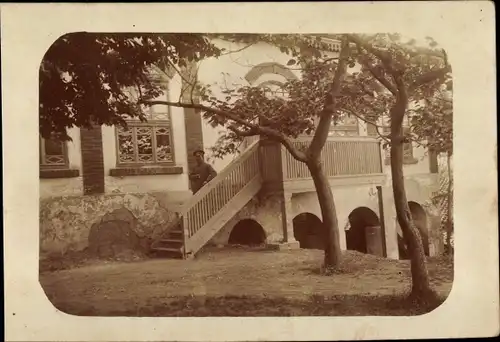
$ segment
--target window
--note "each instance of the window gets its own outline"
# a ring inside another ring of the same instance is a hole
[[[282,88],[283,84],[281,82],[275,81],[266,81],[261,84],[260,87],[262,87],[266,96],[270,98],[279,98],[286,99],[288,96],[288,92],[284,89]]]
[[[146,118],[148,122],[142,122],[138,119],[131,119],[127,120],[127,129],[120,127],[116,127],[117,155],[118,165],[125,166],[138,166],[168,164],[174,164],[174,157],[172,136],[171,131],[170,110],[169,106],[163,105],[154,105],[149,108]]]
[[[378,137],[377,127],[375,125],[368,123],[367,124],[367,135],[371,137]],[[380,132],[380,129],[379,130]]]
[[[265,95],[271,98],[275,97],[286,98],[288,94],[287,94],[286,90],[285,90],[280,87],[272,87],[266,86],[265,88],[264,86],[264,91]]]
[[[344,115],[342,119],[338,122],[336,124],[332,121],[330,129],[329,136],[358,136],[359,132],[358,119],[354,116],[348,115]]]
[[[67,168],[68,166],[67,147],[65,142],[54,139],[45,139],[40,136],[40,168],[52,168],[56,169]]]

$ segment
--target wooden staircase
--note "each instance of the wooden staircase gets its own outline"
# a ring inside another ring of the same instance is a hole
[[[250,143],[246,149],[219,174],[183,204],[179,212],[179,219],[151,245],[151,250],[159,256],[182,259],[191,258],[236,214],[255,196],[262,186],[259,157],[259,140]]]
[[[184,246],[183,245],[184,242],[182,226],[182,221],[178,220],[177,222],[173,224],[172,228],[162,235],[160,239],[157,240],[152,244],[151,249],[156,255],[166,257],[178,259],[182,259],[183,257]]]

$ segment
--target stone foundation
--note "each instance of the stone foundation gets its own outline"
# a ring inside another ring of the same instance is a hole
[[[89,240],[96,236],[103,236],[111,242],[111,251],[98,244],[92,247],[95,253],[108,255],[124,248],[145,249],[150,241],[169,228],[177,218],[176,211],[180,208],[170,193],[117,193],[112,194],[85,196],[71,196],[43,198],[40,203],[40,252],[42,257],[55,253],[60,255],[70,251],[78,252],[89,248]],[[300,245],[294,238],[293,219],[299,214],[308,213],[322,219],[316,192],[290,194],[261,192],[220,229],[208,245],[226,245],[232,230],[239,221],[249,219],[256,221],[265,232],[265,244],[281,249],[295,248]],[[357,207],[366,207],[375,213],[380,218],[379,202],[376,187],[367,185],[356,187],[339,187],[332,189],[336,203],[341,249],[346,250],[346,229],[349,215]],[[368,232],[369,252],[378,255],[383,255],[383,242],[384,238],[388,258],[399,259],[397,234],[398,228],[395,212],[392,190],[388,185],[382,188],[384,216],[380,223],[385,230],[385,238],[380,227]],[[431,205],[429,200],[432,194],[432,182],[423,179],[406,181],[408,200],[420,204],[426,212],[430,255],[440,254],[443,250],[443,240],[439,225],[439,212]]]
[[[289,248],[285,246],[298,246],[298,242],[293,238],[293,223],[289,222],[287,231],[289,236],[285,236],[285,227],[282,214],[288,211],[288,216],[293,220],[298,214],[309,213],[316,216],[320,221],[322,217],[316,192],[307,192],[305,193],[296,193],[286,196],[282,193],[266,194],[260,194],[253,199],[214,236],[208,244],[213,245],[226,245],[232,230],[240,220],[252,219],[261,225],[266,234],[266,244],[278,249]],[[368,227],[366,231],[367,239],[367,252],[379,256],[384,256],[384,244],[387,251],[387,258],[399,259],[397,230],[398,232],[392,189],[389,185],[382,187],[382,198],[384,209],[384,218],[380,214],[379,201],[376,186],[357,186],[332,188],[335,200],[339,227],[341,250],[347,249],[345,229],[348,224],[348,216],[356,208],[365,207],[373,211],[380,220],[380,226]],[[415,179],[408,179],[406,183],[408,200],[420,204],[426,213],[429,241],[429,252],[430,256],[439,254],[443,252],[439,223],[439,212],[428,202],[434,190],[433,181],[430,177],[420,177]],[[381,225],[384,224],[385,237],[384,236]],[[290,201],[289,205],[284,205],[287,200]]]
[[[55,197],[40,199],[40,254],[42,258],[52,254],[64,254],[69,251],[77,252],[88,248],[92,230],[98,231],[97,225],[109,222],[114,222],[114,224],[108,223],[107,228],[115,231],[124,229],[136,235],[139,240],[154,238],[166,229],[177,218],[177,214],[164,203],[152,194],[108,194],[104,195]],[[123,228],[127,224],[129,228]]]

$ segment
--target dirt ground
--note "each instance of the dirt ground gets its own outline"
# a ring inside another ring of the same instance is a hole
[[[60,310],[70,314],[89,316],[265,316],[314,315],[409,315],[427,313],[431,308],[419,308],[407,302],[404,296],[410,289],[409,262],[384,259],[351,251],[345,252],[341,269],[334,275],[324,275],[321,271],[323,252],[319,250],[268,251],[260,249],[238,248],[207,250],[197,259],[188,261],[164,259],[154,259],[130,262],[114,262],[94,264],[65,270],[40,272],[40,281],[45,292],[52,303]],[[453,282],[453,266],[451,258],[429,258],[428,267],[433,286],[443,300],[447,297]]]

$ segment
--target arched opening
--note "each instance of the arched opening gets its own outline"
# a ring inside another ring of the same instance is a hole
[[[299,242],[300,248],[309,249],[317,249],[324,250],[324,245],[325,237],[323,224],[321,220],[315,215],[310,213],[302,213],[293,218],[293,230],[295,239]]]
[[[428,236],[427,215],[425,211],[421,205],[417,202],[409,201],[408,204],[413,220],[420,234],[422,241],[425,255],[429,257],[429,241]],[[407,248],[407,246],[402,233],[401,228],[398,228],[398,247],[400,259],[409,259],[409,254]]]
[[[259,223],[252,219],[243,219],[236,224],[232,230],[229,237],[228,243],[234,245],[238,245],[257,246],[263,244],[266,240],[266,236],[265,232],[263,228]]]
[[[348,217],[349,221],[349,227],[346,233],[346,244],[348,250],[355,250],[363,253],[379,255],[383,255],[382,246],[382,236],[380,226],[380,221],[376,213],[372,210],[366,207],[358,207],[351,212]]]

